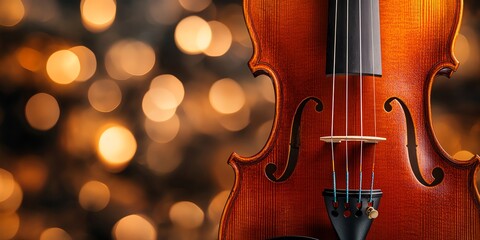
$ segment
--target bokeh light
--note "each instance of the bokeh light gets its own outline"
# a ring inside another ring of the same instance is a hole
[[[11,213],[3,214],[5,213],[0,213],[0,239],[3,240],[14,239],[14,238],[18,231],[20,226],[20,219],[17,213]]]
[[[49,170],[44,161],[38,157],[32,155],[30,156],[26,156],[16,161],[14,171],[13,171],[16,177],[16,179],[24,191],[30,193],[37,193],[41,191],[44,187],[46,183],[49,174]]]
[[[442,115],[433,120],[433,126],[436,136],[440,142],[442,148],[449,153],[453,154],[461,150],[462,150],[461,139],[458,129],[460,128],[459,124],[456,119],[451,116],[446,115]]]
[[[243,12],[243,7],[239,4],[231,4],[222,9],[220,13],[222,22],[224,22],[229,28],[232,33],[233,41],[234,41],[247,49],[243,49],[245,53],[242,54],[247,54],[247,57],[251,57],[250,56],[251,51],[245,51],[246,50],[250,50],[252,47],[252,45],[249,34],[246,27]]]
[[[13,190],[9,195],[7,198],[2,201],[0,201],[0,213],[14,213],[20,206],[22,202],[23,198],[23,192],[21,188],[17,182],[15,181],[13,186]]]
[[[13,193],[15,184],[15,181],[12,174],[9,172],[5,170],[0,168],[0,202],[4,201],[10,197]]]
[[[141,76],[147,74],[153,67],[155,63],[155,53],[152,47],[145,43],[138,41],[130,41],[126,42],[122,49],[122,55],[121,64],[124,70],[128,73],[134,76]]]
[[[32,127],[36,129],[45,131],[51,129],[57,122],[59,118],[60,114],[60,109],[57,100],[52,96],[48,94],[44,93],[38,93],[30,98],[27,103],[25,109],[25,115],[28,122]]]
[[[82,21],[84,25],[89,31],[94,32],[100,32],[105,30],[111,26],[115,19],[116,11],[116,0],[82,0],[80,4],[80,9],[81,13]]]
[[[203,51],[206,55],[214,57],[218,57],[223,55],[229,50],[232,43],[232,35],[228,27],[224,24],[220,22],[216,21],[210,21],[208,23],[210,27],[212,34],[212,39],[208,47]]]
[[[178,21],[182,13],[182,8],[178,1],[174,0],[173,1],[157,0],[150,0],[150,7],[148,8],[149,14],[153,21],[165,25],[169,25],[173,24]]]
[[[178,167],[182,161],[182,153],[176,148],[169,146],[165,146],[165,144],[153,143],[149,145],[147,152],[146,160],[148,167],[156,173],[162,175],[170,173]]]
[[[174,95],[170,91],[160,88],[153,88],[146,92],[143,98],[142,104],[142,108],[144,113],[147,118],[153,121],[158,122],[166,121],[172,118],[175,114],[177,101]]]
[[[79,193],[79,202],[83,209],[94,212],[97,212],[105,208],[108,204],[110,200],[110,191],[107,185],[101,182],[97,181],[89,181],[83,185]]]
[[[268,101],[268,102],[275,103],[275,94],[272,80],[266,75],[261,75],[257,77],[256,76],[256,81],[257,85],[261,91],[261,95],[265,98],[264,99]]]
[[[0,0],[0,26],[12,27],[16,25],[24,18],[25,12],[25,8],[23,4],[22,0]]]
[[[468,61],[470,54],[470,48],[468,40],[463,34],[458,34],[457,37],[455,45],[455,50],[454,48],[455,55],[460,62],[464,63]]]
[[[116,82],[112,80],[100,80],[94,82],[90,87],[88,91],[88,99],[90,103],[93,108],[100,112],[110,112],[116,109],[120,105],[122,98],[122,93],[120,88]]]
[[[68,49],[75,54],[78,57],[80,65],[80,71],[75,81],[79,81],[81,82],[85,81],[89,79],[95,74],[97,66],[97,63],[95,55],[91,50],[84,46],[78,46]]]
[[[250,109],[247,107],[243,107],[242,109],[234,113],[220,116],[219,119],[220,124],[226,129],[233,132],[239,131],[245,128],[249,125],[250,121]]]
[[[203,51],[208,48],[211,42],[212,38],[212,32],[209,24],[203,19],[197,16],[190,16],[180,21],[176,27],[175,32],[175,41],[178,48],[183,52],[187,54],[199,54]]]
[[[165,121],[159,122],[155,122],[147,118],[145,121],[145,130],[148,136],[154,141],[158,143],[166,143],[172,141],[177,135],[180,129],[180,121],[177,115],[174,115],[173,117]]]
[[[26,69],[34,72],[40,70],[43,58],[42,54],[38,51],[32,48],[26,47],[21,47],[17,52],[16,54],[17,60],[22,67]]]
[[[136,40],[129,39],[125,40],[121,40],[112,45],[108,51],[105,60],[105,66],[110,76],[118,80],[124,80],[134,76],[138,77],[146,74],[152,70],[156,60],[155,52],[151,46],[146,43]]]
[[[184,7],[186,10],[194,12],[199,12],[205,9],[211,4],[211,0],[178,0],[182,7]]]
[[[107,169],[113,172],[118,172],[122,170],[126,167],[133,157],[136,152],[137,148],[137,143],[135,138],[129,130],[122,126],[113,126],[103,131],[99,139],[98,144],[98,152],[101,158],[102,162]]]
[[[61,20],[65,21],[65,18],[59,19],[62,10],[59,1],[53,0],[44,0],[40,1],[30,0],[22,0],[25,6],[26,13],[25,16],[25,22],[32,22],[49,23]],[[75,1],[75,6],[77,3]],[[75,15],[78,16],[80,15]]]
[[[156,89],[158,88],[163,89],[169,91],[169,93],[173,95],[176,101],[174,106],[166,107],[169,108],[174,108],[179,106],[183,100],[185,93],[184,87],[182,83],[178,78],[173,75],[169,74],[164,74],[158,76],[153,79],[150,85],[150,89]],[[166,100],[169,101],[171,100]]]
[[[202,209],[192,202],[186,201],[182,201],[174,204],[170,209],[169,213],[170,219],[173,223],[175,225],[181,228],[188,229],[194,229],[199,227],[203,224],[204,218],[204,213]]]
[[[68,84],[73,82],[79,76],[80,72],[80,61],[76,54],[69,50],[61,50],[52,54],[48,59],[46,67],[47,73],[51,80],[59,84]]]
[[[115,240],[132,240],[134,239],[139,240],[157,240],[157,232],[152,221],[144,216],[136,215],[129,215],[119,220],[115,225],[112,231],[112,234]]]
[[[471,160],[474,156],[474,154],[466,150],[462,150],[457,152],[453,155],[453,158],[458,160],[465,161]]]
[[[208,216],[210,220],[212,223],[216,223],[220,222],[220,219],[223,212],[224,207],[228,198],[230,191],[226,190],[217,194],[211,201],[208,208]]]
[[[55,227],[53,228],[49,228],[44,230],[41,234],[39,240],[72,240],[71,236],[64,230],[60,228]]]
[[[244,106],[246,101],[244,92],[241,86],[235,81],[229,78],[225,78],[217,81],[212,86],[209,93],[209,99],[211,104],[214,109],[220,113],[227,114],[234,113],[238,111]]]

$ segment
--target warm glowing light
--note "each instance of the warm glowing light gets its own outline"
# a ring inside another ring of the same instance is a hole
[[[16,162],[15,175],[16,179],[22,188],[26,192],[31,192],[36,193],[43,189],[47,179],[48,175],[48,168],[42,160],[37,157],[33,156],[27,156],[27,157],[20,159]]]
[[[9,195],[7,198],[2,201],[0,201],[0,213],[12,213],[16,211],[20,206],[23,199],[23,192],[21,188],[17,182],[14,182],[13,190]]]
[[[445,115],[443,116],[439,116],[433,120],[433,125],[435,134],[441,145],[444,150],[451,155],[452,155],[461,150],[462,149],[460,133],[458,129],[462,129],[457,119],[452,116]]]
[[[255,135],[255,144],[253,145],[256,145],[258,149],[261,149],[266,143],[270,135],[272,128],[273,124],[273,120],[269,120],[265,122],[257,129],[257,131]]]
[[[108,123],[106,118],[100,113],[92,108],[84,107],[86,108],[74,108],[70,110],[65,117],[60,138],[61,147],[67,151],[72,156],[84,156],[86,152],[90,153],[93,145],[94,148],[98,143],[98,138],[92,136],[99,136],[99,131],[104,125]]]
[[[228,16],[222,20],[229,28],[232,33],[233,40],[238,43],[245,48],[251,48],[252,44],[249,34],[245,25],[243,10],[242,6],[239,4],[230,4],[222,9],[222,15]],[[249,58],[251,54],[250,51],[246,51],[243,48],[243,52],[247,52]],[[245,53],[242,54],[245,55]]]
[[[177,226],[187,229],[194,229],[201,226],[204,220],[204,213],[200,207],[195,204],[191,202],[185,201],[175,203],[171,208],[170,207],[169,216],[172,222]]]
[[[167,90],[160,88],[153,88],[148,91],[144,96],[142,103],[142,108],[144,113],[147,118],[153,121],[158,122],[166,121],[170,119],[175,115],[177,102],[173,94]],[[166,101],[162,101],[163,98]]]
[[[9,198],[13,193],[15,184],[15,181],[12,174],[9,172],[5,170],[0,168],[0,202],[2,202]]]
[[[114,21],[116,13],[116,0],[82,0],[80,6],[82,21],[84,25],[89,31],[94,32],[100,32],[105,30],[111,26]]]
[[[191,16],[186,18],[179,22],[175,30],[175,40],[176,44],[183,53],[190,54],[198,54],[207,49],[210,44],[212,37],[212,32],[209,25],[206,21],[201,18],[197,16]]]
[[[176,77],[170,74],[166,74],[155,77],[152,81],[150,87],[152,89],[158,89],[156,88],[164,89],[168,91],[173,95],[176,101],[174,107],[176,107],[180,105],[183,100],[185,92],[182,82]],[[169,108],[173,108],[173,107],[169,107]]]
[[[80,72],[80,63],[79,59],[76,54],[71,51],[67,50],[61,50],[54,53],[49,57],[46,67],[47,73],[51,80],[57,83],[62,84],[68,84],[72,82],[79,76]]]
[[[275,94],[273,86],[272,81],[268,76],[264,75],[261,75],[256,78],[256,79],[262,95],[268,102],[275,103]]]
[[[465,161],[471,160],[474,156],[474,154],[469,151],[465,150],[460,150],[462,151],[459,151],[453,155],[453,158],[458,160]]]
[[[149,145],[147,152],[147,157],[146,161],[150,169],[159,174],[166,174],[174,171],[180,164],[182,160],[182,154],[176,149],[178,148],[167,147],[163,144],[153,143]]]
[[[32,127],[36,129],[45,131],[51,129],[57,122],[59,118],[60,114],[60,109],[58,103],[54,97],[48,94],[44,93],[40,93],[31,97],[28,101],[25,108],[25,115],[28,122]]]
[[[135,40],[123,40],[114,44],[109,50],[106,55],[105,64],[108,72],[111,77],[120,80],[124,80],[134,76],[142,76],[148,73],[152,69],[155,64],[156,58],[153,48],[149,45],[143,42]]]
[[[134,76],[141,76],[147,74],[153,67],[155,63],[155,53],[151,46],[145,43],[138,41],[129,41],[123,46],[121,64],[124,70],[128,73]]]
[[[211,4],[211,0],[179,0],[179,2],[183,8],[184,7],[186,10],[194,12],[199,12],[205,9]]]
[[[235,81],[229,78],[225,78],[218,81],[213,84],[210,90],[209,95],[209,99],[212,106],[215,110],[221,113],[225,114],[229,114],[234,113],[240,110],[244,106],[246,101],[244,92],[241,86]]]
[[[115,81],[111,80],[100,80],[93,83],[90,87],[88,91],[88,99],[92,107],[98,111],[103,112],[110,112],[116,109],[120,105],[122,98],[122,93],[119,87]]]
[[[41,68],[42,60],[42,54],[38,51],[34,49],[26,47],[22,47],[17,51],[16,56],[17,60],[22,67],[28,70],[33,71],[37,71]]]
[[[122,48],[124,44],[124,42],[120,41],[110,47],[105,57],[105,67],[110,77],[111,77],[118,80],[124,80],[128,79],[133,76],[131,76],[131,74],[126,73],[122,67],[121,64]]]
[[[20,220],[19,216],[15,213],[11,213],[3,214],[5,213],[0,213],[0,239],[4,240],[9,239],[13,239],[17,233],[20,225]]]
[[[230,48],[230,47],[232,43],[232,35],[228,27],[222,23],[217,21],[210,21],[208,23],[212,32],[212,39],[207,49],[204,50],[204,53],[209,56],[216,57],[224,55]]]
[[[106,185],[101,182],[95,181],[89,181],[83,185],[79,193],[79,202],[83,209],[95,212],[97,212],[105,208],[108,204],[110,200],[110,190]]]
[[[63,229],[59,228],[50,228],[46,229],[41,233],[40,238],[39,240],[72,240],[71,236],[65,231]]]
[[[178,21],[181,15],[183,10],[178,1],[173,0],[171,1],[167,1],[159,0],[161,1],[156,0],[158,1],[150,1],[150,7],[148,8],[150,17],[157,23],[159,23],[165,25],[172,25]]]
[[[222,191],[215,196],[210,203],[210,204],[208,208],[208,216],[211,221],[215,223],[219,222],[225,205],[228,197],[230,193],[230,191]]]
[[[98,152],[101,158],[102,162],[106,167],[109,171],[117,172],[123,170],[128,164],[133,157],[137,149],[137,143],[132,133],[127,129],[121,126],[113,126],[104,131],[101,135],[98,142]]]
[[[145,129],[148,136],[154,141],[160,143],[166,143],[172,141],[177,135],[179,131],[180,127],[180,123],[179,119],[176,114],[173,117],[166,121],[160,122],[155,122],[148,119],[146,119],[145,124]]]
[[[79,74],[75,80],[83,82],[91,78],[95,72],[96,71],[97,63],[94,53],[89,49],[87,47],[81,46],[78,46],[74,47],[69,49],[69,50],[77,55],[78,58],[80,63],[80,70]]]
[[[112,231],[113,237],[117,240],[130,240],[134,239],[141,240],[157,240],[157,232],[155,227],[151,220],[144,216],[136,215],[129,215],[119,220],[115,225]]]
[[[17,25],[24,17],[25,13],[25,9],[22,1],[20,0],[0,0],[0,25],[2,26],[11,27]]]
[[[250,123],[250,109],[245,107],[241,109],[241,110],[231,114],[220,116],[219,121],[222,126],[226,129],[230,131],[239,131],[243,129],[249,125]]]
[[[455,55],[461,63],[464,63],[468,61],[470,55],[470,51],[471,51],[468,39],[462,34],[458,34],[456,40],[454,52],[455,52]]]

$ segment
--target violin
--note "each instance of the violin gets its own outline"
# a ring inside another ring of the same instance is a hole
[[[391,237],[398,239],[480,239],[480,194],[475,180],[480,170],[480,157],[477,155],[469,161],[456,160],[447,154],[438,143],[432,128],[430,97],[434,77],[440,74],[451,76],[459,64],[453,53],[453,46],[461,24],[463,0],[277,0],[244,0],[244,14],[255,52],[248,65],[255,75],[266,74],[272,78],[276,96],[276,113],[271,133],[265,147],[256,156],[246,157],[233,153],[228,162],[235,171],[235,182],[223,212],[219,229],[219,239],[384,239]]]

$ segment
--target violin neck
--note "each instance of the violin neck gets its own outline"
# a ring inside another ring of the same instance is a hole
[[[371,75],[382,76],[382,71],[380,29],[380,21],[379,4],[378,0],[368,0],[364,1],[354,0],[329,0],[328,23],[326,74],[330,75],[334,73],[339,74]]]

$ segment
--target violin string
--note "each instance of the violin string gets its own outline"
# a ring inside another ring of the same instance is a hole
[[[358,0],[359,16],[359,53],[360,63],[359,67],[360,71],[359,70],[360,91],[360,135],[363,140],[363,84],[362,53],[362,11],[361,0]],[[361,202],[362,184],[362,175],[363,153],[363,141],[364,140],[360,141],[360,155],[359,176],[359,193],[358,200],[359,204]]]
[[[333,186],[334,196],[334,201],[336,204],[337,200],[336,183],[335,162],[334,145],[333,139],[334,131],[334,113],[335,107],[334,109],[335,103],[335,91],[336,69],[336,64],[337,32],[337,20],[338,4],[338,0],[335,0],[335,16],[334,35],[334,39],[333,72],[332,93],[332,101],[331,128],[331,141],[332,167]]]
[[[371,56],[372,61],[373,91],[373,102],[374,124],[374,135],[376,138],[377,134],[377,129],[376,108],[376,97],[375,82],[376,84],[375,77],[375,65],[374,44],[374,31],[373,33],[374,27],[373,8],[374,0],[370,0],[371,14],[370,13],[371,23],[371,44],[372,58]],[[376,153],[376,145],[374,145],[373,148],[372,172],[371,175],[370,197],[369,203],[373,201],[373,196],[374,176],[374,172]]]
[[[347,12],[346,17],[346,93],[345,91],[346,104],[345,111],[346,111],[345,132],[345,137],[346,135],[345,142],[346,146],[345,146],[346,176],[346,200],[345,204],[349,202],[349,173],[348,162],[349,164],[348,155],[348,96],[349,90],[348,92],[349,71],[349,67],[348,63],[349,57],[349,7],[349,0],[347,0],[347,4],[346,8]]]

